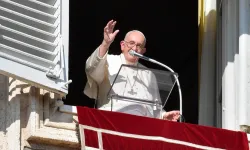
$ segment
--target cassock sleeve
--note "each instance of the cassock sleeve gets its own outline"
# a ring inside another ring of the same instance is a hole
[[[86,86],[85,84],[84,94],[91,98],[96,99],[97,99],[98,89],[98,85],[101,84],[104,79],[105,75],[107,60],[107,56],[108,50],[106,53],[102,58],[99,55],[99,46],[91,55],[87,60],[86,63],[85,67],[85,71],[87,79]]]

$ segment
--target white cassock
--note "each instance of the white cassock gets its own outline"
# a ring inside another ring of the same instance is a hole
[[[107,52],[103,58],[98,57],[99,51],[98,47],[87,60],[85,69],[88,81],[87,82],[84,91],[85,94],[89,97],[97,100],[97,108],[103,110],[110,110],[114,111],[149,117],[158,118],[162,117],[160,109],[156,109],[151,105],[147,104],[143,104],[132,102],[125,100],[113,99],[112,102],[108,98],[108,94],[110,89],[112,94],[117,94],[121,96],[140,99],[154,101],[159,101],[161,100],[156,81],[154,74],[148,70],[140,70],[127,67],[122,67],[122,69],[119,73],[119,70],[122,64],[126,64],[125,58],[123,54],[117,55],[111,55]],[[145,67],[139,63],[136,64],[139,67]],[[115,80],[112,90],[111,86]],[[117,76],[118,71],[119,75]]]

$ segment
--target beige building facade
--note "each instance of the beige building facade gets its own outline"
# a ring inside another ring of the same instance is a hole
[[[36,1],[0,0],[0,12],[3,14],[0,19],[0,42],[0,150],[66,150],[83,149],[84,145],[81,144],[78,120],[75,106],[65,106],[61,100],[67,93],[67,85],[71,82],[68,78],[68,28],[69,0],[62,0],[64,1],[56,0]],[[238,131],[240,130],[248,133],[250,137],[250,47],[250,0],[199,0],[199,16],[198,20],[199,32],[199,124]]]

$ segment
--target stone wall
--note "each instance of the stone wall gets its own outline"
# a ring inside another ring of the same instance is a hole
[[[80,138],[79,134],[77,116],[75,110],[73,113],[73,107],[69,106],[65,107],[59,97],[56,95],[47,91],[34,87],[20,81],[0,75],[0,150],[29,150],[33,149],[38,150],[77,150],[81,149]],[[66,109],[60,109],[60,105],[63,108],[68,108]]]

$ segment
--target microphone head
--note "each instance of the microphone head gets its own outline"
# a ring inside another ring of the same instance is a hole
[[[129,54],[133,56],[135,56],[135,52],[132,48],[130,51],[129,49]]]

